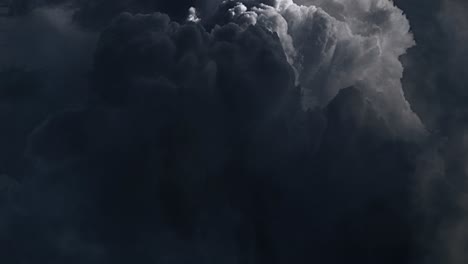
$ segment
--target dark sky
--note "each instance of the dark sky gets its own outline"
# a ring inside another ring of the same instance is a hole
[[[0,263],[87,263],[180,263],[284,264],[298,263],[343,264],[468,264],[468,82],[468,2],[460,0],[256,0],[227,1],[207,0],[13,0],[0,16]]]

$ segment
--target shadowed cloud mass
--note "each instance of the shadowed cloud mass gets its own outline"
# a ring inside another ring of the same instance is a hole
[[[466,78],[462,72],[465,33],[452,25],[465,25],[463,3],[452,0],[428,2],[420,14],[421,1],[360,0],[260,1],[91,1],[83,0],[13,2],[11,16],[2,18],[6,46],[1,46],[0,99],[0,145],[0,246],[5,263],[380,263],[466,263],[466,146],[463,102],[461,96]],[[437,36],[442,48],[430,42]]]

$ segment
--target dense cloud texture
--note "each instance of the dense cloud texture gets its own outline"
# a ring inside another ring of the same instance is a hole
[[[297,73],[297,82],[302,86],[304,95],[303,102],[305,108],[323,107],[335,97],[339,90],[353,85],[362,90],[368,98],[376,103],[380,115],[402,134],[422,134],[424,129],[419,119],[412,111],[404,96],[400,81],[403,71],[399,58],[414,42],[409,30],[408,22],[400,10],[388,1],[309,1],[307,6],[294,4],[291,0],[273,1],[272,6],[262,4],[249,8],[242,3],[237,3],[234,7],[228,8],[228,12],[234,20],[241,24],[258,24],[278,34],[289,61]],[[224,2],[228,5],[234,2]]]
[[[425,217],[423,227],[425,235],[423,239],[427,246],[425,263],[466,263],[468,258],[466,247],[468,243],[466,233],[467,226],[466,185],[466,110],[466,91],[468,80],[466,73],[467,60],[464,42],[468,26],[466,19],[467,2],[458,0],[438,0],[426,1],[423,6],[416,0],[409,1],[394,1],[407,12],[417,43],[403,59],[406,71],[403,82],[407,97],[412,103],[413,108],[433,134],[431,142],[421,157],[417,175],[419,183],[415,193],[418,203],[418,208],[423,208]]]
[[[414,43],[406,17],[389,1],[261,1],[215,1],[176,3],[167,1],[77,1],[30,1],[21,16],[6,19],[10,47],[0,48],[0,54],[6,54],[0,79],[0,105],[4,110],[0,157],[0,245],[7,263],[155,263],[463,263],[466,228],[464,168],[465,147],[464,130],[454,130],[444,136],[427,132],[405,97],[400,80],[404,71],[399,59]],[[405,87],[432,132],[434,115],[425,111],[414,73],[404,79]],[[412,69],[422,58],[415,47],[403,59]],[[463,17],[438,18],[442,30],[449,31],[453,22]],[[28,50],[28,43],[42,38],[44,45]],[[463,55],[464,49],[458,45],[452,53]]]

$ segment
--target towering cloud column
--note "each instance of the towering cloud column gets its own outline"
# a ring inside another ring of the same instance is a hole
[[[425,132],[419,117],[412,111],[404,95],[401,83],[404,68],[398,58],[415,44],[408,21],[401,11],[391,1],[385,0],[372,1],[368,0],[350,1],[340,0],[324,1],[320,0],[300,1],[296,3],[291,0],[277,0],[275,1],[265,1],[261,3],[224,1],[219,10],[226,10],[232,21],[245,26],[258,24],[278,34],[289,62],[296,71],[296,82],[302,87],[304,108],[324,107],[336,96],[339,90],[352,86],[360,88],[377,109],[382,118],[400,133],[412,135]],[[229,6],[223,9],[222,5]]]

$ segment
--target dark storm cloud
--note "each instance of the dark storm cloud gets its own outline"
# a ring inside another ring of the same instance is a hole
[[[413,170],[411,156],[418,148],[402,139],[381,116],[379,105],[369,99],[361,88],[344,88],[322,109],[303,109],[300,87],[295,86],[295,73],[289,62],[279,35],[260,25],[225,24],[208,31],[196,23],[179,24],[162,14],[135,15],[124,13],[116,18],[102,33],[96,48],[90,79],[91,100],[54,112],[29,134],[25,154],[31,170],[20,182],[21,187],[4,206],[1,230],[7,230],[0,243],[8,248],[7,259],[12,261],[55,263],[125,263],[132,262],[211,263],[342,263],[346,261],[365,263],[406,263],[410,258],[411,224],[406,217],[409,211],[409,178]],[[8,178],[6,186],[14,186],[15,180]]]
[[[465,43],[468,41],[468,20],[466,16],[468,9],[468,3],[463,1],[449,0],[443,1],[438,18],[447,40],[446,44],[448,51],[445,58],[446,66],[446,71],[444,74],[445,88],[440,87],[441,93],[447,93],[447,105],[455,103],[455,107],[449,111],[455,115],[457,119],[464,119],[467,114],[466,103],[468,96],[466,89],[468,86],[468,59],[468,54]]]
[[[135,13],[150,13],[156,11],[164,12],[171,16],[175,20],[182,21],[186,18],[189,8],[195,5],[195,0],[183,0],[179,1],[161,0],[130,0],[132,1],[120,0],[116,1],[112,0],[101,0],[95,1],[90,0],[86,1],[77,1],[79,9],[76,14],[76,18],[83,24],[89,26],[105,26],[114,17],[123,11]]]
[[[0,55],[2,59],[0,63],[0,70],[8,70],[12,68],[24,69],[27,71],[34,72],[43,86],[42,92],[49,93],[50,99],[61,105],[60,100],[74,101],[78,104],[86,95],[86,73],[91,69],[93,53],[97,39],[97,33],[86,32],[72,22],[71,11],[58,8],[40,8],[32,11],[25,16],[1,17],[2,29]]]
[[[2,129],[0,136],[0,247],[6,249],[6,262],[87,263],[169,262],[174,263],[407,263],[466,263],[465,245],[467,241],[465,104],[465,4],[457,1],[395,1],[404,14],[389,1],[299,1],[306,6],[286,1],[200,1],[31,1],[29,7],[16,1],[16,16],[8,19],[8,45],[0,48],[4,70],[0,75],[0,100]],[[434,133],[416,140],[404,134],[407,127],[421,132],[426,124]],[[407,55],[402,55],[414,42],[405,14],[409,18],[417,44]],[[400,85],[404,65],[406,77]],[[310,97],[319,103],[310,105]]]
[[[4,173],[16,178],[20,177],[23,170],[21,163],[26,136],[50,113],[61,109],[67,105],[83,104],[87,99],[88,93],[86,76],[92,65],[92,56],[96,39],[96,34],[84,32],[71,23],[71,13],[61,9],[36,9],[26,16],[1,17],[0,58],[0,92],[1,96],[0,105],[2,109],[1,122],[3,127],[0,138],[2,147],[0,154],[0,173]]]
[[[406,70],[403,82],[407,96],[418,114],[432,130],[448,133],[462,121],[466,115],[466,91],[467,79],[464,70],[466,66],[466,50],[463,45],[466,35],[467,22],[464,15],[468,5],[464,1],[452,0],[443,1],[439,0],[428,1],[425,5],[420,5],[418,1],[395,1],[403,9],[410,19],[417,44],[417,46],[409,51],[408,55],[403,58]]]
[[[401,10],[388,1],[368,1],[364,0],[354,3],[339,0],[329,1],[305,1],[300,5],[288,0],[271,1],[272,6],[250,1],[243,3],[232,1],[225,1],[214,16],[217,22],[234,21],[243,26],[258,25],[278,34],[288,61],[295,70],[297,83],[301,86],[303,94],[302,101],[305,108],[323,107],[331,101],[341,89],[351,86],[357,87],[375,104],[378,112],[400,135],[410,137],[421,137],[425,129],[418,117],[412,110],[404,95],[400,81],[403,71],[399,58],[410,47],[414,44],[413,37],[409,30],[409,23]]]
[[[467,118],[466,89],[468,82],[466,72],[467,66],[465,42],[467,38],[466,30],[468,26],[466,15],[468,5],[467,1],[447,0],[432,0],[422,4],[418,1],[395,1],[409,17],[417,44],[403,59],[405,67],[405,77],[403,81],[408,100],[429,129],[434,132],[425,153],[418,158],[417,181],[415,194],[418,207],[423,213],[421,224],[425,250],[423,263],[466,263],[468,257],[466,253],[467,235],[466,176],[466,122]]]
[[[468,110],[466,102],[468,98],[467,90],[468,86],[468,51],[465,44],[468,39],[468,20],[466,15],[468,11],[468,3],[462,1],[444,0],[438,18],[446,35],[448,52],[445,59],[447,68],[444,77],[445,85],[439,87],[441,96],[445,95],[442,110],[444,114],[442,118],[449,120],[441,123],[449,128],[448,142],[443,147],[446,170],[444,179],[450,192],[449,199],[451,210],[446,211],[456,216],[442,218],[444,223],[440,228],[443,234],[441,239],[443,243],[441,251],[445,253],[444,260],[448,263],[459,264],[468,262],[468,254],[466,250],[468,243],[468,207],[466,194],[468,187],[466,183],[467,171],[466,165],[468,144],[466,139]],[[437,208],[442,212],[447,209]]]
[[[89,29],[103,28],[109,24],[113,18],[122,12],[141,13],[151,13],[157,11],[164,12],[171,16],[174,20],[183,21],[186,17],[189,8],[203,1],[189,0],[180,0],[176,1],[164,0],[17,0],[12,2],[12,10],[18,10],[13,12],[15,14],[26,14],[35,8],[40,7],[55,7],[59,6],[66,7],[73,10],[75,21]]]
[[[7,263],[16,260],[10,256],[18,256],[29,252],[24,248],[35,248],[36,252],[47,255],[50,249],[56,247],[47,242],[47,237],[40,241],[33,239],[48,232],[53,236],[53,230],[39,221],[33,220],[38,211],[47,215],[55,210],[60,210],[61,192],[57,191],[48,195],[47,183],[32,176],[37,174],[25,154],[28,136],[49,115],[70,106],[84,104],[87,100],[88,92],[86,74],[91,69],[92,55],[96,41],[96,34],[85,32],[72,24],[70,11],[54,8],[40,8],[28,12],[17,9],[7,17],[1,17],[0,50],[0,106],[1,110],[0,121],[2,128],[0,134],[0,172],[2,189],[0,198],[1,224],[0,222],[2,255]],[[43,203],[29,203],[31,197],[39,198]],[[51,206],[47,212],[42,205],[48,202]],[[32,256],[24,256],[24,261],[31,261]],[[7,256],[4,252],[10,252]]]

